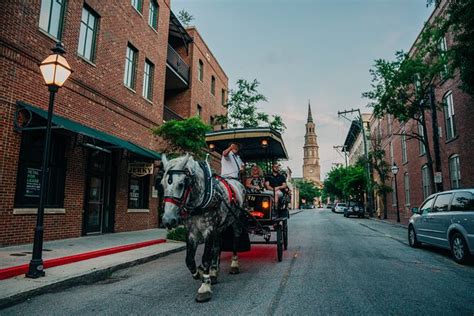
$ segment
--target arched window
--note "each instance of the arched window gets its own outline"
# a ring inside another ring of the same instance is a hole
[[[423,195],[424,199],[428,197],[431,193],[431,184],[428,166],[426,165],[424,165],[421,170],[422,177],[422,181]]]
[[[453,99],[451,91],[448,91],[443,98],[444,110],[445,121],[446,137],[447,140],[454,138],[456,136],[456,132],[455,115],[454,110]]]

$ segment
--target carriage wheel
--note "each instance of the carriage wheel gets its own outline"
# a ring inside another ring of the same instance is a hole
[[[280,224],[278,224],[276,228],[277,238],[277,249],[278,261],[280,262],[282,261],[283,251],[283,234],[282,225]]]
[[[283,240],[284,250],[287,250],[288,246],[288,225],[287,220],[284,220],[283,223]]]

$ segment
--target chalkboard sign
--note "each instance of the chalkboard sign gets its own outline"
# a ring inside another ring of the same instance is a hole
[[[40,189],[41,185],[40,183],[41,173],[41,169],[29,168],[27,168],[26,180],[26,184],[25,197],[39,197],[40,195]]]

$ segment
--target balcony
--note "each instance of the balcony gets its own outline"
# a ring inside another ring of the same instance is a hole
[[[164,108],[163,119],[164,121],[177,120],[183,120],[183,118],[175,112],[165,105]]]
[[[168,44],[167,59],[166,82],[166,90],[180,90],[188,88],[189,84],[189,73],[190,68],[173,48],[172,46]]]

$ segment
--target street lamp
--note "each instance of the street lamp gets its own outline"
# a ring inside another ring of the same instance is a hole
[[[54,102],[55,94],[68,78],[72,71],[66,59],[62,56],[65,52],[62,43],[58,42],[52,50],[54,53],[47,57],[40,65],[40,69],[46,84],[50,93],[45,143],[44,147],[41,180],[39,203],[37,215],[37,219],[34,238],[32,259],[31,259],[26,277],[33,278],[37,278],[45,275],[42,257],[43,241],[43,235],[44,229],[43,224],[45,200],[48,189],[48,178],[49,168],[48,168],[50,157],[51,130]]]
[[[399,170],[399,167],[394,163],[392,167],[391,166],[391,171],[393,174],[395,178],[395,189],[396,201],[397,219],[398,224],[400,221],[399,205],[398,198],[398,191],[397,178],[397,174]]]

